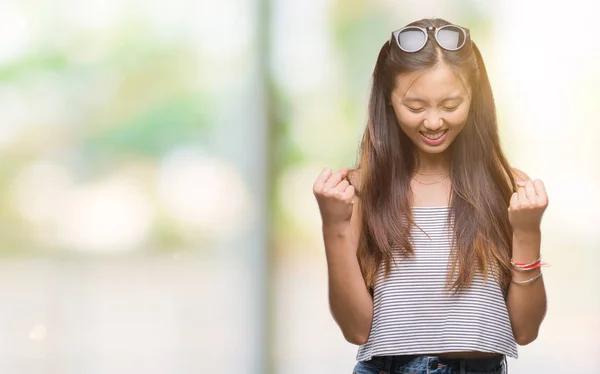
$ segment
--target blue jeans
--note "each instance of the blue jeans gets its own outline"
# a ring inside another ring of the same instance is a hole
[[[460,359],[445,359],[435,356],[390,356],[374,357],[370,360],[366,361],[359,361],[356,365],[353,372],[355,374],[507,374],[507,364],[505,356],[500,355],[492,358]]]

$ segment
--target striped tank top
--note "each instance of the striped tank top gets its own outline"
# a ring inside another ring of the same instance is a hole
[[[446,279],[453,234],[448,220],[452,207],[413,207],[414,221],[421,229],[414,227],[410,230],[415,255],[407,259],[395,258],[389,275],[385,280],[383,265],[379,271],[374,287],[374,306],[372,326],[367,342],[358,349],[357,360],[362,361],[368,360],[373,356],[402,355],[467,351],[477,351],[503,354],[514,358],[518,357],[517,347],[512,331],[507,309],[500,285],[491,271],[486,281],[481,273],[477,273],[470,287],[456,295],[446,291]]]

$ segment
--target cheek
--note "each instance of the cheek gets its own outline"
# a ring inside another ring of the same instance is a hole
[[[413,113],[406,111],[396,111],[396,117],[399,123],[401,128],[415,128],[419,126],[423,120],[422,115]]]
[[[448,124],[448,125],[457,127],[462,126],[465,124],[468,118],[469,110],[469,108],[463,108],[465,109],[458,110],[454,112],[452,112],[445,116],[445,118],[444,118]]]

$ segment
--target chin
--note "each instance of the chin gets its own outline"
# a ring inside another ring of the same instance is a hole
[[[447,151],[449,147],[449,144],[443,144],[439,146],[428,146],[421,143],[418,148],[422,152],[429,154],[441,154]]]

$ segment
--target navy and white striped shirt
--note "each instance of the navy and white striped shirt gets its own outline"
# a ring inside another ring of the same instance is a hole
[[[425,354],[466,351],[476,351],[497,353],[517,358],[518,354],[505,302],[499,283],[491,271],[485,282],[482,274],[477,273],[470,287],[456,295],[446,290],[446,278],[449,264],[452,235],[448,220],[452,207],[413,207],[414,221],[423,231],[416,227],[411,228],[411,237],[415,255],[407,259],[396,258],[391,264],[391,272],[385,281],[383,265],[379,271],[374,288],[374,311],[369,340],[358,348],[357,361],[369,360],[373,356]]]

